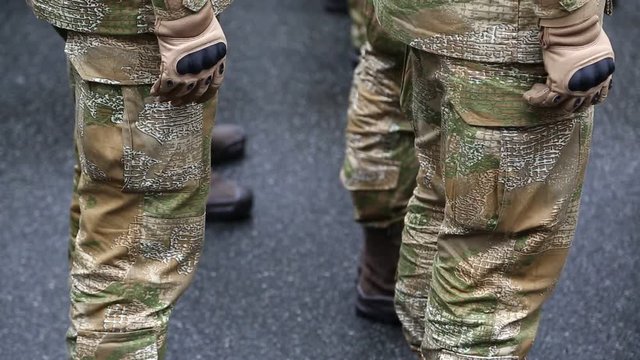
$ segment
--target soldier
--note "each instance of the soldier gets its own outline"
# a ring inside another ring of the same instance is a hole
[[[409,204],[401,247],[395,303],[410,346],[424,359],[435,360],[524,359],[532,345],[540,318],[540,308],[557,283],[574,235],[584,174],[590,147],[594,105],[606,100],[614,67],[614,53],[601,24],[604,7],[610,7],[609,0],[470,0],[452,1],[428,0],[373,0],[381,26],[396,39],[408,45],[403,77],[401,103],[414,128],[420,169],[416,190]]]
[[[361,60],[355,71],[351,93],[346,132],[346,154],[341,176],[344,186],[350,191],[355,209],[355,217],[364,229],[364,244],[360,259],[356,303],[356,313],[371,320],[389,323],[399,323],[393,306],[395,275],[406,207],[414,189],[418,166],[413,145],[413,130],[400,109],[400,85],[403,67],[404,45],[400,42],[390,39],[378,25],[373,12],[373,6],[370,0],[352,1],[352,14],[356,14],[354,24],[357,29],[359,23],[365,30],[353,30],[355,42],[362,38]]]
[[[216,108],[216,95],[225,71],[226,39],[216,17],[231,1],[224,0],[160,0],[148,1],[92,0],[32,0],[34,13],[67,34],[65,50],[71,65],[76,111],[75,138],[79,162],[75,178],[70,251],[71,325],[67,335],[70,359],[163,359],[165,354],[168,320],[175,303],[191,282],[202,250],[206,201],[210,178],[211,134]]]

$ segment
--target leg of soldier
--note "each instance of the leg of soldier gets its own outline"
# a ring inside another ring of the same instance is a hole
[[[441,122],[440,104],[442,96],[442,90],[432,70],[434,62],[405,64],[401,101],[404,112],[413,125],[415,132],[415,147],[419,165],[419,170],[415,189],[409,203],[405,217],[395,291],[395,302],[396,310],[403,326],[404,333],[410,347],[414,352],[419,353],[424,333],[424,319],[429,293],[433,262],[436,252],[437,237],[443,220],[445,201],[442,167],[440,162]],[[419,67],[414,70],[423,76],[414,79],[412,66]],[[418,94],[413,91],[414,86],[422,91]],[[417,120],[412,114],[423,114]]]
[[[71,326],[68,333],[69,352],[72,359],[163,359],[169,316],[177,300],[192,280],[203,245],[205,203],[209,186],[210,166],[210,138],[215,112],[215,99],[203,104],[192,104],[181,107],[173,107],[167,103],[157,103],[149,95],[150,85],[121,86],[85,81],[75,74],[76,116],[76,139],[81,171],[77,188],[80,210],[78,231],[73,241],[71,257]]]
[[[355,72],[348,113],[348,123],[346,133],[346,155],[341,177],[345,186],[351,193],[357,219],[364,227],[365,240],[361,258],[357,308],[359,314],[377,320],[387,322],[398,322],[393,307],[394,279],[397,265],[403,219],[408,201],[411,196],[418,167],[413,146],[413,131],[401,111],[399,102],[400,86],[403,66],[404,46],[382,35],[374,19],[371,3],[364,9],[369,18],[368,39],[362,49],[362,59]]]
[[[541,304],[547,299],[559,277],[575,231],[581,188],[589,150],[593,114],[592,110],[570,115],[560,115],[529,108],[521,96],[534,83],[543,81],[545,72],[542,65],[489,64],[466,61],[434,55],[413,49],[407,61],[412,70],[411,90],[414,105],[410,111],[419,139],[430,132],[433,114],[414,104],[432,102],[433,85],[423,80],[435,78],[442,95],[441,108],[442,128],[440,156],[446,199],[444,220],[437,238],[437,254],[434,261],[424,324],[425,332],[421,351],[424,359],[509,359],[524,359],[532,344],[538,326]],[[417,147],[422,167],[428,169],[430,165],[423,164],[423,148]]]

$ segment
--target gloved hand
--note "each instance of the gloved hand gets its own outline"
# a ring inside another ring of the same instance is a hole
[[[525,100],[531,105],[540,107],[557,108],[567,113],[584,110],[590,105],[603,102],[607,97],[611,84],[612,75],[615,69],[614,53],[609,40],[601,26],[597,15],[593,15],[585,20],[577,23],[564,26],[562,19],[553,19],[549,26],[545,26],[545,21],[541,19],[541,40],[543,51],[543,61],[548,75],[546,84],[536,84],[524,94]]]
[[[157,20],[155,28],[155,34],[158,40],[162,63],[160,78],[156,81],[151,90],[151,95],[159,97],[158,101],[171,101],[172,105],[179,106],[193,102],[203,102],[211,98],[215,95],[223,80],[224,66],[227,49],[225,36],[212,8],[211,4],[208,0],[206,5],[198,12],[176,20]]]

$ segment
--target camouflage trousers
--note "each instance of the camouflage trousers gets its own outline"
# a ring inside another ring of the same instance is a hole
[[[71,325],[67,335],[70,358],[76,360],[136,359],[155,360],[164,358],[168,321],[175,304],[192,280],[203,246],[205,218],[205,203],[209,188],[210,168],[210,138],[216,109],[215,100],[202,104],[173,107],[167,103],[157,103],[149,95],[150,85],[114,85],[84,80],[72,69],[76,112],[75,136],[78,158],[71,211],[70,267]]]
[[[404,45],[387,37],[382,31],[374,17],[372,4],[367,0],[361,11],[366,20],[367,38],[361,49],[361,60],[355,71],[351,91],[346,132],[346,154],[341,176],[344,186],[350,191],[355,209],[356,220],[365,226],[376,227],[386,227],[392,224],[401,222],[404,217],[406,206],[414,188],[418,165],[415,157],[413,129],[400,109],[400,86],[403,68]]]
[[[528,107],[521,96],[533,83],[544,81],[543,65],[491,64],[459,60],[410,49],[407,54],[401,101],[415,129],[417,154],[420,165],[417,187],[408,206],[402,242],[396,288],[396,308],[411,347],[424,359],[436,360],[524,359],[532,344],[538,327],[541,306],[551,293],[564,264],[575,232],[581,191],[591,140],[593,109],[578,114],[562,115]]]

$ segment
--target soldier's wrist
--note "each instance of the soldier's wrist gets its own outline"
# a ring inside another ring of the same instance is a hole
[[[152,0],[156,21],[173,21],[188,17],[200,11],[207,6],[211,7],[211,0]]]
[[[541,46],[546,49],[550,46],[583,46],[591,43],[597,40],[602,30],[600,25],[598,16],[594,15],[592,17],[580,23],[562,27],[542,27]]]
[[[547,17],[543,17],[539,19],[539,25],[544,28],[561,28],[580,24],[590,19],[594,16],[598,16],[600,20],[604,10],[604,1],[591,0],[576,10],[569,12],[570,11],[563,12],[563,16]]]
[[[177,38],[185,38],[196,37],[206,30],[215,15],[210,2],[207,1],[202,8],[195,12],[188,10],[186,15],[176,19],[171,19],[156,17],[156,21],[154,33],[158,36]]]

